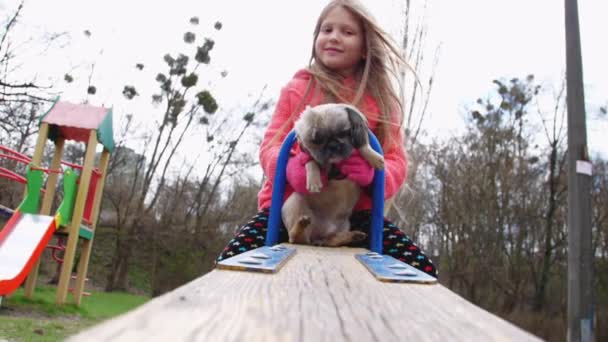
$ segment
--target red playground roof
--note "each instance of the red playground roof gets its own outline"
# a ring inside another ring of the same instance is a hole
[[[83,104],[75,104],[56,101],[51,108],[41,119],[41,123],[48,123],[50,127],[49,139],[54,140],[58,137],[62,137],[67,140],[73,140],[81,142],[87,142],[91,130],[97,130],[98,141],[111,151],[114,147],[112,127],[112,110],[103,107],[99,107]]]

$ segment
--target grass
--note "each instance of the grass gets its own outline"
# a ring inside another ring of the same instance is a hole
[[[67,337],[109,318],[116,316],[132,309],[146,302],[150,298],[126,293],[109,293],[93,291],[91,296],[83,298],[80,308],[73,304],[58,305],[54,304],[56,291],[56,287],[42,287],[35,290],[34,299],[28,299],[24,297],[22,288],[18,290],[9,298],[4,298],[0,312],[0,340],[17,341],[61,341]],[[72,299],[68,296],[68,302]]]

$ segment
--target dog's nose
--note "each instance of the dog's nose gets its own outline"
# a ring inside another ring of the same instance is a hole
[[[333,154],[340,155],[344,152],[346,148],[345,144],[339,141],[333,140],[331,141],[329,141],[327,147]]]

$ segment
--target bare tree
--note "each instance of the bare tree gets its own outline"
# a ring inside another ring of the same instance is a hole
[[[142,233],[144,218],[150,215],[157,202],[167,181],[167,173],[179,147],[183,144],[185,134],[197,124],[208,124],[212,114],[217,111],[218,106],[209,90],[197,90],[199,76],[197,72],[198,68],[210,63],[210,52],[215,44],[213,40],[205,38],[203,44],[197,47],[194,54],[194,66],[190,62],[190,57],[184,54],[179,54],[175,57],[168,53],[163,57],[169,71],[157,75],[156,80],[159,86],[159,93],[152,96],[153,102],[164,105],[165,109],[156,129],[146,147],[150,148],[145,157],[142,155],[138,160],[126,201],[126,206],[122,209],[127,220],[123,227],[118,227],[123,233],[118,236],[112,267],[106,286],[107,290],[127,288],[129,263],[132,255],[132,245]],[[126,85],[123,90],[123,95],[128,99],[133,99],[139,95],[134,86]],[[195,33],[187,32],[184,36],[185,43],[189,45],[196,41]],[[189,93],[197,91],[193,96]]]
[[[548,147],[547,152],[548,158],[546,166],[548,173],[546,185],[547,190],[546,207],[544,218],[545,237],[542,246],[543,251],[540,268],[535,281],[534,309],[539,312],[543,309],[546,299],[546,290],[549,280],[552,265],[555,261],[555,249],[564,245],[565,241],[565,232],[558,230],[560,223],[558,218],[560,206],[565,204],[567,187],[564,182],[566,157],[565,148],[566,131],[565,122],[566,117],[565,108],[565,79],[554,98],[553,113],[547,118],[539,104],[537,106]],[[538,99],[538,94],[534,97]]]
[[[436,67],[439,61],[440,45],[434,46],[430,51],[427,45],[429,1],[413,4],[410,0],[406,0],[405,4],[401,46],[410,70],[402,70],[400,77],[402,87],[401,98],[405,112],[404,125],[408,145],[414,145],[422,129],[431,96]],[[433,56],[426,56],[431,50]]]
[[[0,106],[19,103],[38,104],[51,101],[54,96],[51,91],[51,85],[43,85],[33,76],[23,79],[23,71],[26,66],[20,59],[20,55],[30,54],[34,51],[41,56],[50,48],[64,40],[67,36],[66,32],[56,33],[47,33],[43,37],[13,38],[13,34],[19,23],[19,18],[26,2],[22,0],[3,26],[5,29],[0,38]],[[32,108],[25,108],[28,111]]]
[[[432,47],[433,55],[431,60],[427,55],[429,51],[427,44],[428,23],[427,18],[429,7],[428,1],[414,4],[409,0],[405,0],[403,14],[404,19],[403,24],[401,46],[410,70],[402,70],[400,76],[401,91],[400,95],[404,110],[404,116],[405,143],[408,150],[408,158],[409,162],[407,186],[402,188],[388,205],[388,215],[395,218],[396,223],[400,226],[407,227],[408,233],[416,237],[423,225],[418,211],[414,207],[421,203],[420,198],[416,197],[416,191],[415,187],[418,168],[423,154],[419,154],[416,145],[427,111],[432,92],[435,71],[439,58],[440,46]]]

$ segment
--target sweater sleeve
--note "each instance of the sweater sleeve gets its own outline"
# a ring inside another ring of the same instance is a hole
[[[385,199],[392,198],[399,190],[406,180],[408,164],[403,143],[403,135],[400,131],[395,137],[395,141],[393,141],[389,150],[384,152],[385,164]]]
[[[294,91],[287,87],[282,89],[274,112],[268,125],[261,144],[259,154],[259,159],[265,176],[273,183],[277,164],[278,157],[282,143],[288,133],[292,130],[296,116],[292,114],[299,103],[301,97]]]

